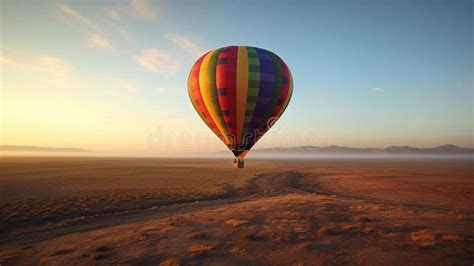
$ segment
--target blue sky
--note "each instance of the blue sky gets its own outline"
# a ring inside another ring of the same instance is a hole
[[[294,95],[278,126],[270,131],[256,147],[338,144],[357,147],[382,147],[390,145],[409,145],[427,147],[449,143],[473,147],[473,1],[169,1],[19,1],[3,0],[1,4],[2,143],[11,145],[70,146],[105,152],[145,153],[192,152],[203,150],[220,150],[225,148],[198,118],[187,96],[186,81],[189,70],[198,56],[206,51],[228,45],[245,45],[261,47],[273,51],[282,57],[291,69],[294,79]]]

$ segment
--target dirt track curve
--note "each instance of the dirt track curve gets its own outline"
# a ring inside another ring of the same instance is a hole
[[[299,180],[304,175],[298,172],[291,171],[285,172],[262,174],[258,175],[253,178],[242,188],[235,188],[231,186],[223,186],[224,193],[216,197],[201,199],[199,201],[193,200],[192,202],[174,203],[170,204],[156,205],[150,208],[123,211],[96,215],[82,218],[81,220],[71,219],[54,224],[42,225],[30,230],[4,234],[0,239],[0,244],[10,243],[32,243],[68,234],[100,229],[105,227],[156,218],[162,218],[180,214],[205,210],[210,210],[234,203],[248,201],[290,193],[307,193],[299,188]]]
[[[415,204],[350,195],[345,192],[331,191],[324,187],[315,174],[302,171],[284,171],[257,175],[248,181],[243,187],[237,188],[227,185],[222,186],[223,193],[197,201],[184,199],[179,203],[158,205],[148,208],[101,214],[19,229],[2,235],[0,241],[0,263],[7,265],[23,264],[70,265],[110,264],[199,265],[298,265],[331,264],[392,265],[411,264],[415,265],[464,264],[469,265],[474,259],[474,235],[472,231],[473,219],[470,211],[423,206]]]

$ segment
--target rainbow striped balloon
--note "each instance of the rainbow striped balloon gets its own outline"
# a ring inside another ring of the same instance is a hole
[[[201,118],[207,125],[227,146],[238,159],[243,158],[261,136],[263,136],[282,114],[286,108],[292,95],[293,83],[291,72],[282,59],[272,52],[259,48],[244,46],[230,46],[210,51],[199,58],[192,68],[188,80],[188,93],[194,107]]]

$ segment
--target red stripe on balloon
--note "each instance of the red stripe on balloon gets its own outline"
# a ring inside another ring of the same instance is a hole
[[[238,46],[230,46],[223,49],[219,55],[217,60],[216,73],[216,82],[218,98],[222,113],[223,118],[226,124],[229,134],[231,134],[232,139],[231,143],[235,145],[236,141],[235,137],[236,135],[236,90],[237,68]]]

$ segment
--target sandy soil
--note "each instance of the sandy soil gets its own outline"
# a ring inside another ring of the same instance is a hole
[[[163,265],[192,264],[256,265],[261,264],[292,265],[347,264],[380,265],[472,265],[474,261],[474,170],[472,160],[363,160],[271,161],[247,160],[246,169],[232,169],[227,161],[214,160],[114,159],[7,158],[0,161],[0,182],[2,223],[0,241],[0,261],[1,265],[24,264],[63,265],[78,264],[159,264]]]

